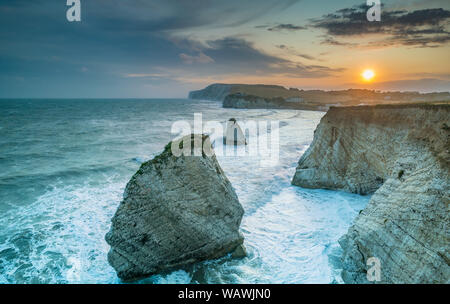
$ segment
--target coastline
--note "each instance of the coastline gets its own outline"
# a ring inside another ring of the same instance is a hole
[[[450,104],[424,105],[387,105],[333,108],[324,116],[316,130],[314,140],[307,152],[301,157],[292,183],[300,187],[333,189],[362,194],[374,194],[368,205],[358,216],[346,235],[340,239],[340,244],[344,251],[343,257],[344,269],[342,275],[345,283],[368,283],[366,276],[369,266],[365,264],[372,256],[378,259],[382,268],[380,283],[447,283],[450,273],[446,225],[448,224],[448,214],[450,166],[449,144],[450,132]]]
[[[407,92],[381,92],[372,90],[352,89],[337,91],[307,90],[301,90],[293,88],[288,89],[281,86],[271,85],[222,84],[212,84],[201,90],[190,92],[188,98],[198,100],[221,101],[224,108],[249,109],[281,109],[321,111],[326,112],[332,107],[368,106],[375,105],[401,105],[414,104],[419,105],[423,104],[450,103],[450,92],[429,93]]]

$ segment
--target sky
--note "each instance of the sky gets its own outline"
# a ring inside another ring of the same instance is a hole
[[[369,7],[365,1],[341,0],[137,0],[81,0],[81,22],[69,22],[66,17],[68,7],[65,0],[0,0],[0,98],[185,98],[190,90],[200,89],[211,83],[273,84],[304,89],[320,89],[329,90],[355,88],[430,92],[435,91],[450,91],[450,0],[382,0],[381,22],[368,22],[366,14]],[[361,74],[366,69],[374,70],[376,76],[371,82],[363,81]]]

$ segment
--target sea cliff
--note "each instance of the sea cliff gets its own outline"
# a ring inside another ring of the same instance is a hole
[[[189,98],[192,99],[203,100],[220,101],[224,101],[227,96],[233,94],[239,93],[247,95],[254,95],[269,98],[292,95],[289,90],[281,86],[273,85],[260,85],[238,84],[222,84],[218,83],[216,84],[212,84],[201,90],[193,91],[189,92]]]
[[[223,101],[225,97],[231,93],[231,91],[232,85],[224,84],[213,84],[211,85],[210,85],[204,89],[195,91],[191,91],[189,94],[189,99],[203,100],[218,101]]]
[[[449,229],[450,175],[450,104],[438,104],[436,105],[396,105],[332,108],[322,119],[316,130],[313,142],[308,150],[301,158],[292,183],[300,187],[334,189],[363,194],[374,194],[366,208],[362,210],[349,230],[339,241],[343,250],[343,266],[342,279],[348,283],[367,283],[366,271],[370,268],[366,262],[373,257],[380,261],[382,283],[448,283],[450,279]]]

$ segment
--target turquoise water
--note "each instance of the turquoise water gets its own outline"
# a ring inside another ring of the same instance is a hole
[[[0,100],[0,283],[121,283],[105,259],[109,248],[103,237],[109,229],[110,220],[120,202],[125,185],[143,161],[156,156],[173,137],[171,130],[172,123],[181,120],[193,121],[195,113],[203,113],[203,121],[210,120],[224,121],[232,117],[242,120],[280,120],[280,162],[273,167],[261,167],[259,157],[220,156],[218,160],[234,187],[245,210],[241,228],[249,255],[240,261],[224,258],[194,265],[168,273],[157,275],[144,279],[142,283],[341,283],[338,238],[344,234],[357,214],[367,203],[369,198],[335,191],[301,189],[290,185],[298,159],[312,141],[313,132],[324,113],[308,111],[256,110],[222,109],[220,103],[177,99],[155,100]]]

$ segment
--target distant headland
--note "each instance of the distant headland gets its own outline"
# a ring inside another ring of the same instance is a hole
[[[295,88],[286,88],[282,86],[272,85],[225,84],[212,84],[201,90],[189,92],[189,99],[201,100],[222,101],[225,108],[272,109],[287,109],[310,110],[326,111],[332,106],[350,106],[382,104],[427,103],[450,103],[450,92],[423,93],[417,92],[384,92],[372,90],[360,89],[352,89],[335,91],[313,90],[303,90]]]

